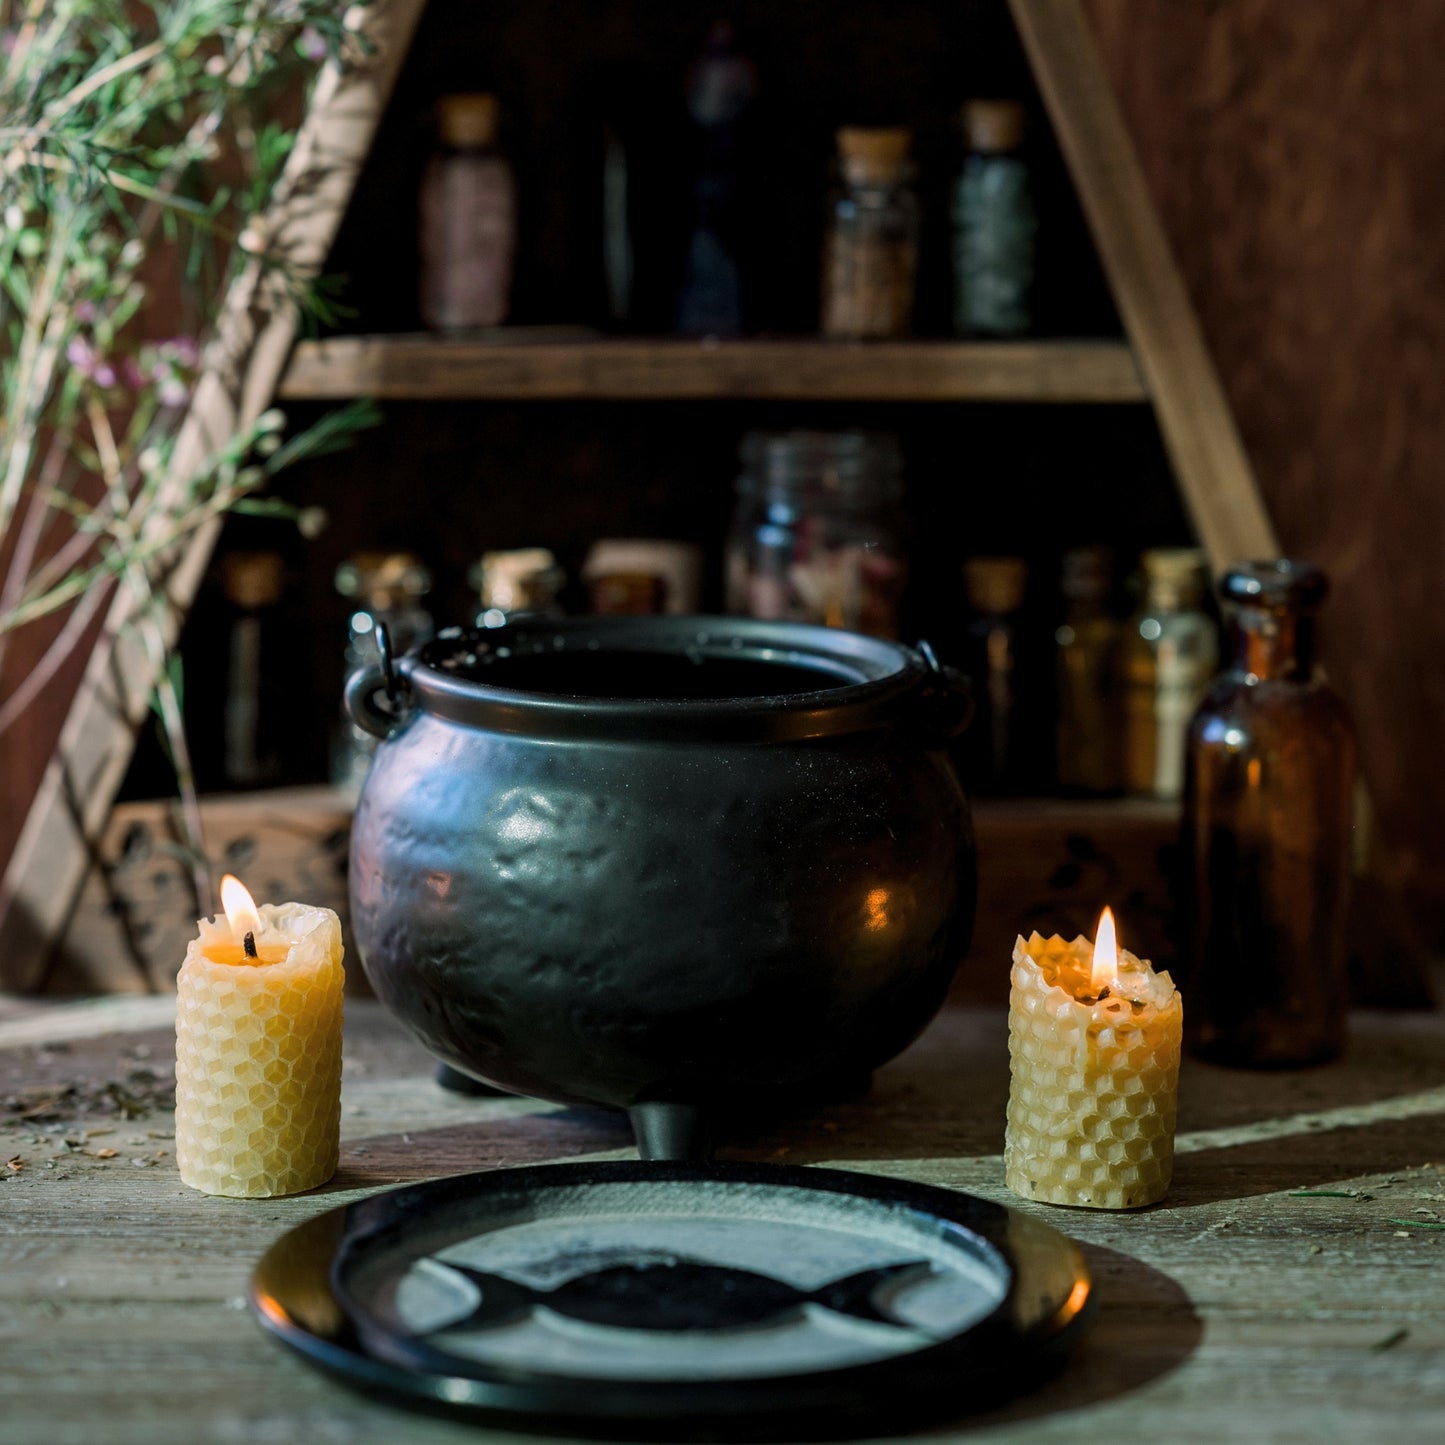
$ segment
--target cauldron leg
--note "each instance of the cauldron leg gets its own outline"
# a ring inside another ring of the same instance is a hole
[[[438,1062],[435,1075],[436,1082],[440,1087],[452,1092],[469,1096],[488,1096],[505,1097],[505,1091],[496,1088],[459,1070],[444,1062]]]
[[[711,1158],[713,1146],[713,1120],[696,1106],[656,1101],[649,1101],[633,1105],[628,1112],[641,1160],[652,1161],[708,1162]]]

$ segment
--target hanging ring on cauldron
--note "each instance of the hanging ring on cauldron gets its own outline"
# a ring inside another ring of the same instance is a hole
[[[394,711],[399,711],[396,680],[393,665],[393,652],[389,629],[385,621],[377,620],[375,628],[375,632],[380,661],[383,682],[389,704]]]
[[[925,733],[931,735],[936,745],[944,745],[965,730],[974,716],[975,704],[971,682],[953,667],[946,667],[940,662],[932,645],[926,640],[920,639],[913,648],[923,659],[931,676],[932,695],[922,714],[922,723]]]
[[[371,664],[349,677],[344,692],[345,708],[351,721],[368,733],[380,739],[388,739],[403,720],[406,711],[405,698],[394,668],[392,643],[386,622],[378,621],[375,629],[380,661]],[[383,692],[386,700],[384,704],[378,698]]]

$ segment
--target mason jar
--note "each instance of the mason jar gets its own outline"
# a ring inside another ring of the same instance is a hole
[[[897,639],[906,566],[902,534],[902,468],[897,437],[875,432],[748,432],[740,449],[743,469],[736,485],[736,503],[727,552],[727,608],[734,614],[767,619],[812,622]]]

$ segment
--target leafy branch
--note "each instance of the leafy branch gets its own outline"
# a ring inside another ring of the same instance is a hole
[[[353,65],[366,53],[353,8],[326,0],[0,0],[0,566],[0,667],[13,636],[34,628],[40,657],[0,702],[1,735],[56,677],[118,585],[129,589],[159,685],[156,701],[188,816],[198,817],[180,717],[178,680],[164,644],[165,578],[182,542],[213,519],[241,507],[311,526],[315,519],[264,493],[284,466],[340,444],[374,417],[365,406],[345,408],[299,436],[286,438],[284,417],[271,411],[179,475],[173,442],[206,365],[222,298],[244,268],[260,264],[269,282],[256,295],[260,310],[294,307],[313,322],[337,315],[333,291],[297,272],[267,236],[266,211],[294,139],[273,117],[287,95],[294,105],[323,64]]]

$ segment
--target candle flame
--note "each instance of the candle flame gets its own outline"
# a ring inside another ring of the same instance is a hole
[[[221,901],[232,934],[239,938],[246,933],[260,933],[262,922],[251,894],[236,876],[227,874],[222,880],[219,888]]]
[[[1092,959],[1091,982],[1094,994],[1101,994],[1104,988],[1114,988],[1118,983],[1118,956],[1115,921],[1111,909],[1107,906],[1103,909],[1098,925]]]

